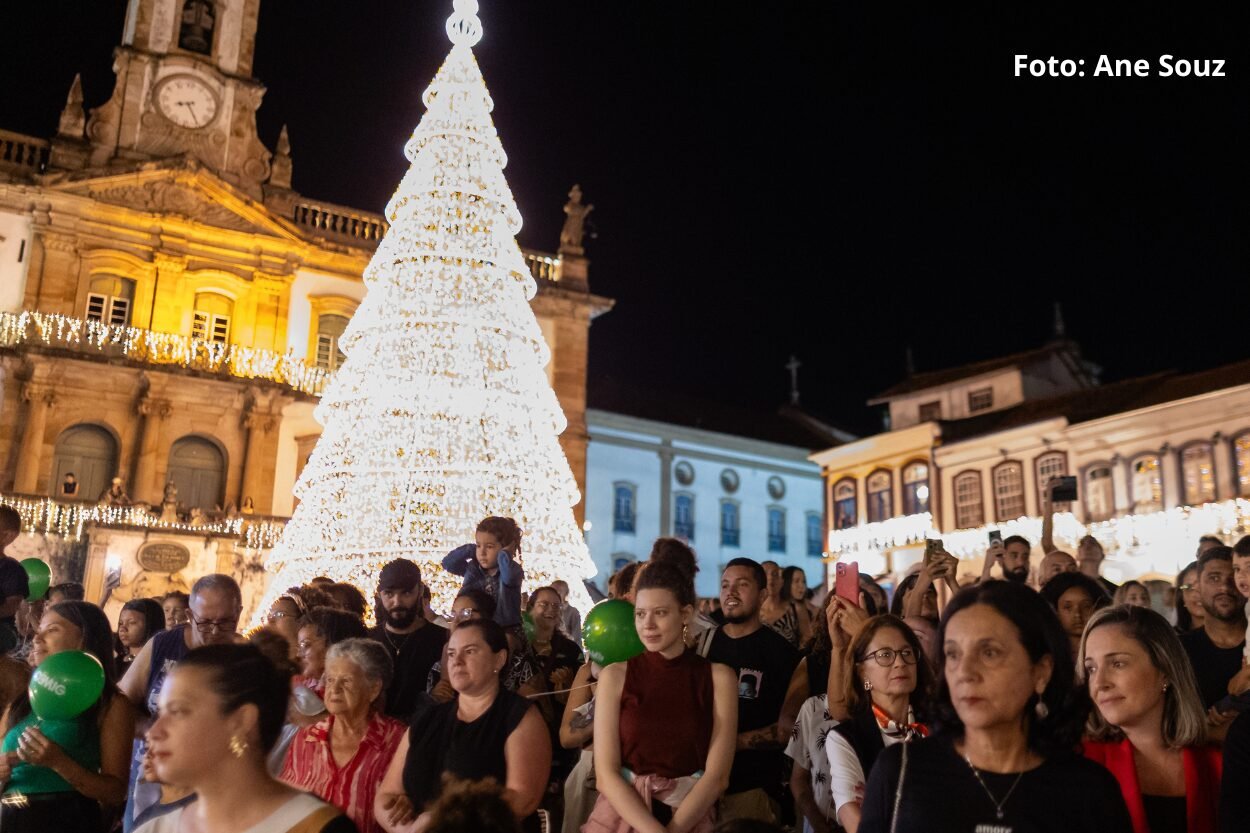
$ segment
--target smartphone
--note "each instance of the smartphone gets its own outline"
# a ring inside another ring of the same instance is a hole
[[[1004,539],[1000,530],[988,530],[988,536],[989,544],[992,546],[996,544],[1001,544]]]
[[[926,539],[924,555],[923,560],[923,564],[927,566],[931,564],[936,557],[943,551],[943,543],[941,539]]]
[[[859,570],[857,561],[848,563],[836,563],[835,568],[835,580],[834,591],[836,595],[849,603],[858,607],[860,590],[859,581]]]
[[[1072,502],[1078,499],[1077,480],[1076,476],[1062,476],[1052,481],[1051,490],[1052,502]]]

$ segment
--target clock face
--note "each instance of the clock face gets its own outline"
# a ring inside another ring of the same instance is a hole
[[[213,121],[217,113],[218,103],[216,95],[206,83],[190,75],[177,75],[162,81],[155,95],[157,108],[164,117],[183,128],[194,129],[205,127]]]

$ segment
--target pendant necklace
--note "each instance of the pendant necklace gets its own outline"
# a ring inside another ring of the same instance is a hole
[[[982,778],[978,770],[971,762],[965,753],[964,759],[971,771],[977,781],[995,806],[997,819],[1001,821],[1004,817],[1004,807],[1018,785],[1025,772],[1021,771],[1001,801],[997,800],[992,792]]]

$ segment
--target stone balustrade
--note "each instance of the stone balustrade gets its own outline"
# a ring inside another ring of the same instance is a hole
[[[45,140],[0,129],[0,170],[20,170],[37,173],[43,172],[47,165],[51,144]]]

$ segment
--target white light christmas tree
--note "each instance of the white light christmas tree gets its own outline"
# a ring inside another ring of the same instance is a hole
[[[528,302],[537,289],[515,239],[522,220],[502,171],[507,160],[490,116],[493,105],[471,48],[481,37],[476,0],[456,0],[446,29],[454,45],[423,98],[427,111],[404,149],[412,164],[386,209],[389,228],[364,274],[368,292],[340,341],[347,360],[326,388],[316,412],[324,430],[295,490],[301,502],[266,565],[271,575],[259,614],[286,588],[322,575],[358,585],[371,600],[382,564],[401,556],[417,561],[440,609],[447,609],[462,580],[442,570],[440,559],[455,546],[473,541],[476,523],[490,514],[514,517],[524,532],[521,556],[529,589],[563,577],[571,587],[571,602],[584,609],[591,603],[581,581],[596,572],[571,510],[580,494],[557,438],[567,423],[543,368],[551,356]]]

